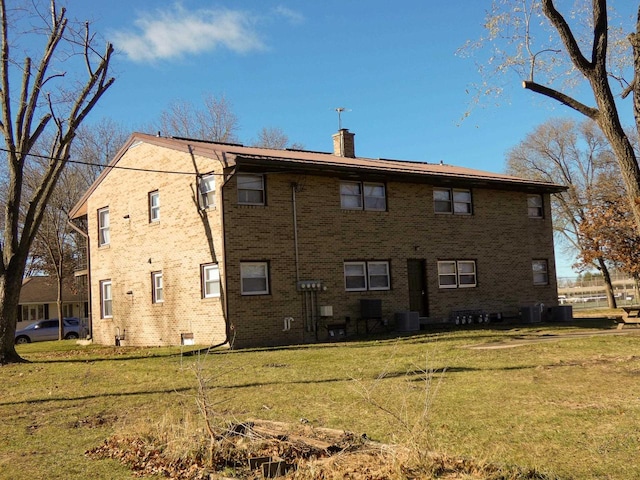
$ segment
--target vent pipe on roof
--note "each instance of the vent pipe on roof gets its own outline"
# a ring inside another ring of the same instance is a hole
[[[354,140],[355,134],[348,131],[348,129],[343,129],[341,128],[338,133],[333,135],[334,155],[338,156],[351,158],[355,158],[355,145]]]

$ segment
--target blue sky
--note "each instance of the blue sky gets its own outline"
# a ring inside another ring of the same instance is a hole
[[[92,114],[93,121],[107,116],[134,130],[155,120],[173,99],[199,103],[205,95],[226,96],[239,120],[241,140],[249,144],[263,127],[279,127],[295,142],[310,150],[332,151],[331,135],[338,129],[337,107],[345,107],[341,125],[355,133],[357,156],[438,162],[496,172],[504,171],[505,153],[549,117],[573,115],[569,110],[522,89],[518,78],[506,78],[505,96],[483,108],[474,108],[468,118],[462,120],[472,101],[469,85],[481,81],[473,59],[456,56],[456,50],[468,40],[480,37],[489,0],[397,0],[393,2],[378,0],[305,1],[229,0],[225,2],[197,0],[112,0],[105,2],[67,1],[69,16],[93,20],[93,28],[114,44],[118,53],[113,64],[117,81]],[[571,275],[569,259],[558,258],[558,275]]]

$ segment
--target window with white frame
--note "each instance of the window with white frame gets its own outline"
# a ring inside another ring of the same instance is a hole
[[[112,305],[112,284],[111,280],[101,280],[100,283],[100,298],[101,314],[101,318],[113,318]]]
[[[200,200],[200,204],[201,208],[211,208],[215,206],[215,175],[211,174],[200,177],[199,182]]]
[[[345,262],[344,267],[345,287],[346,291],[363,291],[367,290],[366,269],[366,262]]]
[[[468,288],[477,286],[477,279],[476,262],[473,260],[447,260],[445,261],[438,261],[438,276],[439,288]]]
[[[219,266],[216,264],[207,264],[202,266],[201,272],[202,284],[202,294],[203,298],[211,298],[220,297],[220,277]]]
[[[390,290],[389,262],[385,261],[371,261],[367,263],[368,282],[369,290]]]
[[[344,209],[386,211],[386,189],[384,183],[363,182],[343,181],[340,184],[341,207]]]
[[[238,203],[245,205],[265,205],[265,199],[264,176],[260,174],[237,174]]]
[[[528,195],[527,199],[528,213],[529,218],[543,218],[543,201],[541,195]]]
[[[152,224],[152,222],[158,222],[160,219],[160,198],[159,191],[156,190],[149,193],[149,220]]]
[[[110,224],[109,209],[110,208],[106,207],[98,210],[98,246],[110,245]]]
[[[476,276],[476,262],[474,261],[462,260],[457,262],[458,278],[458,284],[459,288],[471,287],[475,287],[477,285]]]
[[[433,192],[434,208],[435,213],[439,213],[463,215],[471,215],[473,211],[472,204],[472,198],[471,191],[467,189],[434,188]]]
[[[241,262],[240,266],[241,276],[241,291],[242,295],[260,295],[269,294],[268,262]]]
[[[533,260],[532,263],[533,281],[534,285],[548,285],[549,281],[548,268],[548,264],[547,260]]]
[[[152,290],[152,303],[156,304],[159,303],[163,303],[164,299],[164,295],[163,293],[164,289],[163,284],[163,274],[161,271],[151,272]]]
[[[344,267],[345,291],[390,290],[390,282],[389,261],[344,261]]]

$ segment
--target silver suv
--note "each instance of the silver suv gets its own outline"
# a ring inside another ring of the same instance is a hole
[[[41,320],[33,323],[22,329],[16,331],[15,336],[15,344],[23,344],[39,341],[54,340],[58,339],[59,319],[50,319],[48,320]],[[64,330],[64,339],[79,339],[79,334],[80,322],[78,318],[63,318]]]

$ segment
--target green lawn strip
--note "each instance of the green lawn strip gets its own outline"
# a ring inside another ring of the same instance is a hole
[[[323,345],[210,353],[206,355],[181,356],[178,348],[79,347],[72,342],[47,342],[22,346],[17,350],[32,363],[0,367],[0,383],[4,386],[0,406],[0,478],[89,478],[131,479],[129,470],[113,460],[92,460],[83,454],[113,435],[143,435],[164,438],[174,452],[188,451],[193,433],[202,431],[203,423],[195,404],[196,371],[207,378],[208,394],[216,400],[217,413],[231,420],[257,418],[349,430],[381,442],[424,442],[423,448],[489,463],[533,468],[571,479],[615,479],[640,478],[640,466],[635,462],[640,442],[635,426],[640,424],[640,357],[636,333],[619,336],[587,336],[499,349],[473,349],[468,347],[510,343],[517,339],[572,333],[595,332],[611,326],[591,321],[586,330],[574,325],[496,326],[492,328],[424,332],[419,335]],[[406,430],[414,424],[429,431],[418,434]],[[422,409],[426,398],[430,406],[425,423]]]

